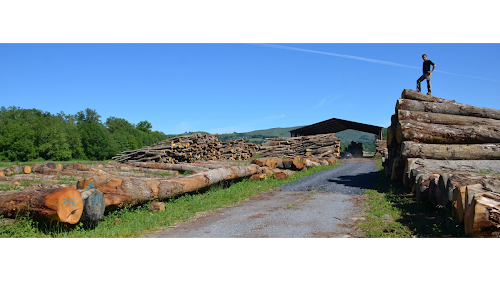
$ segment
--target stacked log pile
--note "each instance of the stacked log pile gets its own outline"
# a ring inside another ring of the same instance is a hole
[[[376,149],[375,156],[377,156],[387,158],[388,156],[387,141],[385,140],[377,140],[376,143]]]
[[[363,148],[362,143],[357,143],[353,141],[348,145],[347,150],[348,151],[354,156],[352,157],[363,157]]]
[[[265,157],[288,157],[292,158],[296,156],[306,157],[311,156],[321,159],[322,158],[329,158],[333,157],[338,158],[340,155],[340,139],[336,137],[333,133],[329,134],[322,134],[309,136],[293,137],[282,137],[269,139],[262,144],[258,153]]]
[[[386,174],[396,181],[402,180],[405,186],[420,200],[428,200],[452,211],[458,221],[464,228],[467,235],[475,237],[500,237],[500,180],[497,174],[500,173],[500,110],[487,108],[476,107],[426,95],[410,90],[405,89],[396,104],[396,111],[391,120],[387,133],[388,158],[384,163]]]
[[[218,134],[212,135],[203,135],[197,133],[192,135],[177,137],[164,140],[153,145],[144,147],[140,149],[129,151],[125,151],[114,157],[112,159],[118,162],[123,163],[146,162],[151,161],[163,163],[171,163],[173,164],[189,162],[213,160],[245,160],[251,157],[259,149],[259,145],[253,144],[244,139],[232,140],[224,142],[220,142],[217,138]]]

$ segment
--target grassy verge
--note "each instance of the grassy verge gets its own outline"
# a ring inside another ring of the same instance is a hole
[[[153,213],[149,209],[149,203],[143,205],[126,208],[107,213],[96,228],[88,228],[81,224],[75,225],[57,224],[59,223],[47,224],[35,222],[28,218],[19,218],[16,222],[0,223],[0,237],[54,237],[59,238],[82,237],[137,237],[146,236],[158,231],[166,229],[170,226],[183,222],[195,217],[201,213],[223,208],[244,200],[257,193],[274,188],[320,171],[332,168],[341,164],[341,162],[334,165],[313,167],[306,171],[298,173],[286,180],[276,180],[271,178],[261,181],[249,182],[245,179],[241,181],[232,183],[228,186],[218,185],[210,187],[204,192],[188,194],[164,201],[166,205],[166,211]]]
[[[378,237],[395,237],[399,238],[418,237],[465,237],[462,227],[458,227],[456,222],[450,212],[444,209],[439,209],[433,204],[427,201],[418,202],[412,194],[404,190],[402,183],[398,182],[394,182],[385,176],[380,157],[377,157],[377,163],[379,170],[379,181],[370,189],[365,192],[366,200],[365,220],[358,222],[358,227],[364,232],[366,236],[371,238]]]

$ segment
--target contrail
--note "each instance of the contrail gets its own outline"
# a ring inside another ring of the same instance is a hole
[[[385,61],[372,59],[356,56],[346,55],[327,52],[318,51],[299,48],[283,46],[271,44],[259,44],[255,43],[254,45],[282,49],[312,53],[339,57],[364,61],[374,63],[382,64],[392,66],[408,68],[421,69],[421,67],[412,66],[401,64]],[[436,72],[460,76],[465,77],[485,80],[498,82],[498,80],[483,78],[479,77],[471,76],[436,70]]]

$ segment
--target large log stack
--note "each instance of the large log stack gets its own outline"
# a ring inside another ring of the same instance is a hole
[[[391,125],[387,130],[387,138],[388,158],[383,163],[388,176],[397,181],[402,180],[405,186],[420,200],[428,200],[451,210],[459,223],[464,226],[466,234],[475,237],[500,237],[500,180],[497,175],[500,171],[500,110],[496,109],[477,107],[431,96],[405,89],[396,104],[395,113],[391,119]]]
[[[259,149],[259,145],[251,143],[247,140],[241,139],[222,142],[217,139],[218,134],[212,135],[203,135],[197,133],[192,135],[176,137],[164,140],[153,145],[144,147],[140,149],[129,151],[125,151],[112,158],[118,162],[124,163],[145,162],[151,161],[163,163],[171,163],[173,164],[199,161],[216,160],[245,160],[251,157]]]
[[[339,138],[335,137],[335,134],[331,133],[332,134],[324,134],[296,137],[283,137],[267,139],[267,141],[262,144],[258,153],[265,157],[282,157],[280,158],[288,157],[292,158],[296,156],[306,157],[307,156],[312,156],[320,159],[333,157],[338,158],[340,155],[341,146]]]

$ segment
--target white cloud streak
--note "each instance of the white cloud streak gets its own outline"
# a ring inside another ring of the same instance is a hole
[[[256,45],[266,47],[282,49],[294,51],[297,51],[325,55],[339,57],[349,59],[361,60],[362,61],[398,67],[407,68],[421,69],[421,67],[412,66],[401,64],[386,61],[367,58],[356,56],[339,54],[319,51],[299,48],[269,44],[259,44],[255,43],[252,45]],[[498,80],[479,77],[471,76],[436,70],[436,72],[465,77],[485,80],[498,82]]]

